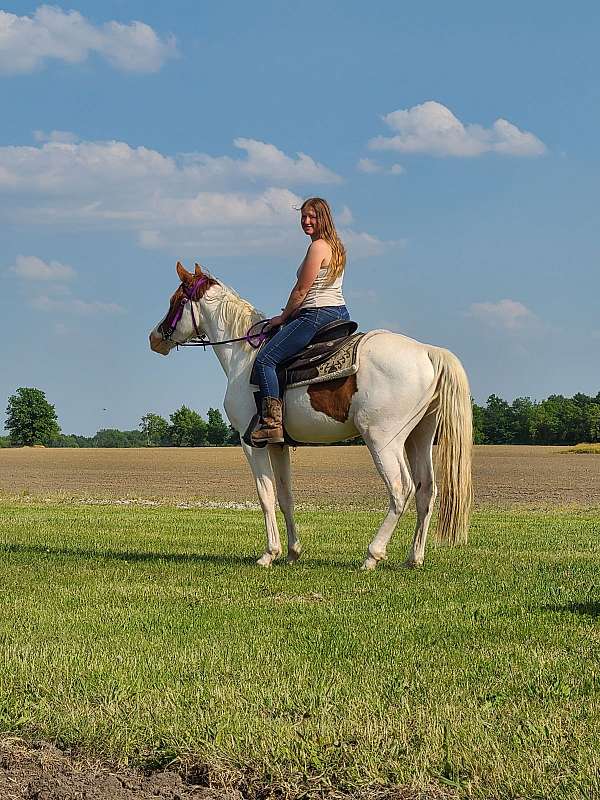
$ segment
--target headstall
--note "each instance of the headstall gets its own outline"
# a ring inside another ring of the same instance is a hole
[[[202,276],[188,286],[182,282],[181,286],[183,294],[173,312],[169,312],[162,323],[157,328],[165,341],[170,341],[178,323],[182,318],[185,306],[190,302],[190,309],[195,335],[191,340],[181,343],[176,343],[176,347],[185,347],[200,346],[205,349],[209,346],[225,345],[237,342],[247,342],[253,349],[258,349],[265,340],[269,338],[269,334],[266,330],[269,324],[269,320],[261,320],[251,326],[244,336],[222,341],[210,341],[206,335],[199,330],[194,309],[194,296],[199,288],[209,281],[206,276]]]

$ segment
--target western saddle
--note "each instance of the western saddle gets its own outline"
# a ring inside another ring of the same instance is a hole
[[[307,346],[301,351],[278,365],[277,370],[280,392],[282,399],[287,387],[299,384],[307,384],[319,375],[318,367],[336,355],[356,333],[359,325],[353,321],[338,320],[327,324],[318,330]],[[257,407],[257,411],[243,437],[246,444],[251,444],[250,435],[260,420],[260,393],[255,391],[254,395]],[[258,382],[254,366],[249,383],[257,386]],[[292,444],[296,443],[284,434],[287,442]]]

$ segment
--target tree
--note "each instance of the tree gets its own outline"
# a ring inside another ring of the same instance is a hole
[[[75,435],[66,435],[62,433],[57,436],[58,437],[52,439],[49,443],[49,446],[53,448],[79,448],[79,444]]]
[[[169,425],[166,420],[157,414],[149,412],[142,418],[139,426],[146,439],[147,446],[163,446],[168,444]]]
[[[484,432],[485,416],[485,409],[472,401],[473,436],[473,444],[482,444],[486,443],[486,437]]]
[[[125,448],[130,446],[126,433],[117,429],[102,429],[97,432],[93,438],[93,446],[99,448]]]
[[[241,445],[241,438],[239,432],[229,424],[228,429],[228,433],[226,441],[226,446],[237,446]]]
[[[5,427],[9,431],[11,443],[18,446],[31,446],[37,444],[47,444],[57,437],[60,433],[55,407],[47,401],[44,392],[36,388],[29,388],[21,387],[9,398],[6,413]]]
[[[207,444],[207,424],[198,413],[183,405],[182,407],[170,415],[171,425],[169,432],[169,437],[172,445],[177,447],[186,446],[203,446]]]
[[[215,446],[222,446],[226,443],[229,431],[228,426],[225,422],[219,410],[214,408],[208,408],[208,423],[206,436],[209,444]]]
[[[587,433],[586,438],[591,443],[600,442],[600,404],[596,403],[591,403],[585,409]]]
[[[526,397],[514,399],[511,407],[512,415],[512,433],[510,443],[515,444],[529,444],[532,440],[532,430],[534,414],[534,404],[530,398]]]
[[[483,430],[486,442],[493,444],[510,443],[512,436],[512,417],[510,407],[506,401],[499,397],[493,394],[488,398],[485,410]]]

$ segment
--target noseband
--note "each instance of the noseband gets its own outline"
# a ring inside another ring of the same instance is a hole
[[[194,309],[194,303],[190,302],[190,309],[195,336],[193,340],[181,343],[176,343],[177,347],[198,346],[205,348],[209,346],[223,345],[242,341],[248,343],[253,349],[258,349],[266,339],[270,338],[270,334],[266,330],[270,320],[261,320],[253,325],[244,336],[233,339],[213,342],[209,340],[206,335],[199,330]],[[194,296],[199,288],[209,281],[206,276],[202,276],[189,286],[182,283],[181,287],[183,294],[178,303],[167,315],[157,329],[164,341],[171,341],[174,332],[183,315],[184,309],[189,301],[194,301]]]

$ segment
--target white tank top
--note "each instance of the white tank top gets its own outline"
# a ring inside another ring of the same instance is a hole
[[[311,308],[316,308],[330,306],[341,306],[346,304],[342,293],[342,287],[344,270],[335,280],[331,285],[326,285],[327,267],[322,267],[319,271],[302,304],[298,309]],[[297,272],[297,277],[299,277],[301,266]]]

